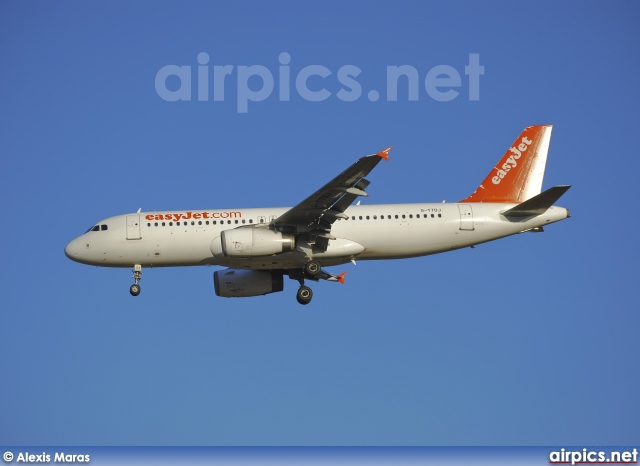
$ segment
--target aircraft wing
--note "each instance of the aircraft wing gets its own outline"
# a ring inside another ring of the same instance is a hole
[[[317,191],[273,221],[274,227],[279,231],[297,234],[309,234],[312,242],[323,249],[327,248],[328,240],[333,238],[330,234],[332,224],[339,218],[347,218],[344,212],[358,196],[368,196],[365,190],[370,182],[364,178],[383,158],[387,160],[390,147],[378,153],[363,157]]]

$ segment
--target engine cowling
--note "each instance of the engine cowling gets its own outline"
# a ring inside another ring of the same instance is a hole
[[[225,257],[247,257],[252,256],[256,257],[276,254],[293,251],[295,248],[295,238],[293,235],[285,234],[264,228],[239,228],[235,229],[222,231],[220,238],[222,251]]]
[[[217,296],[224,297],[249,297],[263,295],[275,292],[279,292],[283,291],[283,285],[284,281],[282,272],[270,271],[261,271],[229,268],[224,270],[214,272],[213,277],[215,292]]]

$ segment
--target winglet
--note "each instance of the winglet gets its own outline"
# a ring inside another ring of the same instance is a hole
[[[345,283],[345,279],[344,277],[346,276],[347,272],[344,272],[339,275],[338,275],[337,279],[340,284],[344,284]]]
[[[379,151],[376,155],[382,158],[387,161],[389,160],[389,152],[392,148],[392,146],[389,146],[389,147],[380,152]]]

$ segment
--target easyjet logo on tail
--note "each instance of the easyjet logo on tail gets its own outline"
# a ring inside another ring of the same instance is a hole
[[[501,180],[506,176],[509,171],[517,166],[516,160],[519,159],[532,143],[533,141],[529,139],[525,136],[523,136],[520,144],[516,147],[510,147],[509,150],[512,154],[501,167],[496,167],[497,172],[495,176],[492,177],[492,183],[496,185],[500,184]]]

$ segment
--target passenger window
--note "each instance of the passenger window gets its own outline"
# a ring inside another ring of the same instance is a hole
[[[359,216],[359,220],[362,220],[364,218],[361,216]]]
[[[191,225],[195,225],[195,221],[191,221]]]
[[[443,216],[440,214],[438,214],[438,218],[441,218]]]

